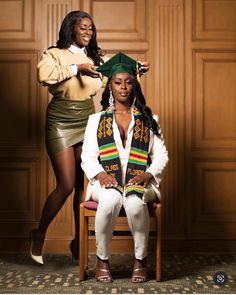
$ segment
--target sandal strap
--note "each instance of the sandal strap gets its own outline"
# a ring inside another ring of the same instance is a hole
[[[135,269],[134,269],[132,273],[131,282],[135,283],[138,282],[136,283],[140,282],[144,282],[147,281],[147,268],[137,268]],[[142,273],[137,273],[139,272],[144,272]]]
[[[147,271],[147,268],[137,268],[132,271],[134,272],[143,271]]]
[[[107,272],[111,273],[110,272],[110,271],[106,269],[100,268],[95,269],[98,271]]]
[[[99,280],[103,278],[110,279],[112,278],[108,276],[97,276],[96,279]]]

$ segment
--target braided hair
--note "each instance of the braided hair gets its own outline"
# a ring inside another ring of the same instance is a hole
[[[130,104],[132,105],[134,101],[134,107],[135,105],[140,112],[141,112],[145,126],[149,128],[153,133],[159,137],[161,137],[161,131],[160,127],[157,122],[153,119],[153,115],[151,109],[146,105],[146,101],[141,88],[140,84],[135,77],[130,76],[133,84],[133,90],[131,94],[130,100]],[[109,77],[105,88],[102,95],[101,106],[102,104],[102,110],[106,110],[109,106],[110,88],[110,84],[112,77]]]

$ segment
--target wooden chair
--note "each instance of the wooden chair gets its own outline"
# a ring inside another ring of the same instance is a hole
[[[85,201],[80,204],[80,228],[79,251],[79,280],[81,281],[85,280],[86,276],[86,271],[88,267],[88,245],[89,237],[92,232],[94,236],[94,221],[96,213],[97,206],[97,202],[91,201]],[[161,281],[161,203],[156,203],[150,202],[149,206],[150,222],[150,234],[155,231],[155,244],[156,266],[156,281]],[[126,216],[122,216],[121,212],[117,220],[117,226],[115,227],[115,231],[130,231],[128,225]],[[84,185],[84,197],[85,199],[88,180],[85,176]],[[92,219],[92,222],[89,220]]]

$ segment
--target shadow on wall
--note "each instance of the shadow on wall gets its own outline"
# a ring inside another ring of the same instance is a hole
[[[31,222],[36,222],[35,218],[36,214],[36,207],[39,202],[39,188],[40,162],[42,141],[41,120],[42,116],[41,111],[41,106],[39,101],[37,76],[36,78],[35,70],[32,70],[33,75],[31,76],[28,61],[18,62],[12,62],[0,63],[0,98],[1,102],[0,115],[0,182],[1,192],[0,215],[0,236],[12,238],[17,236],[19,238],[25,238],[25,232],[27,232]]]

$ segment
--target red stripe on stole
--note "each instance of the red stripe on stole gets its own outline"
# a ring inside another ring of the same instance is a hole
[[[117,152],[116,148],[113,148],[107,151],[100,151],[100,154],[103,155],[109,154],[112,153]]]
[[[130,156],[130,157],[133,156],[131,157],[139,158],[145,160],[147,159],[147,156],[139,155],[135,154],[137,153],[132,153],[131,151]]]

